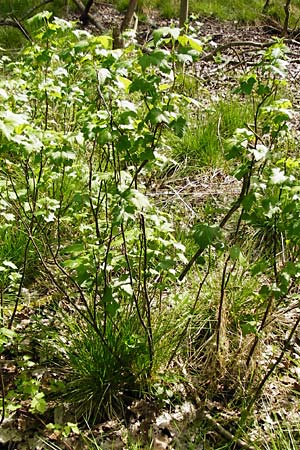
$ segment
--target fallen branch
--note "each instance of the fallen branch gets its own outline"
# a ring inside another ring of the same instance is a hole
[[[16,23],[11,19],[0,19],[0,26],[5,26],[18,27]]]
[[[244,41],[235,41],[222,44],[219,45],[214,49],[203,57],[201,60],[206,61],[211,59],[219,53],[226,50],[233,48],[243,48],[248,47],[249,51],[253,50],[257,48],[260,49],[264,49],[274,45],[274,40],[267,42]],[[287,38],[283,40],[285,44],[290,45],[290,44],[299,46],[300,44],[297,40],[291,38]],[[292,51],[285,53],[289,56],[293,55]]]
[[[49,3],[53,2],[53,0],[43,0],[39,5],[35,6],[28,11],[25,16],[23,16],[21,20],[23,21],[23,20],[27,19],[32,16],[33,13],[41,7]]]
[[[212,417],[209,413],[205,413],[204,416],[213,426],[216,430],[219,435],[223,437],[228,441],[235,443],[236,447],[246,450],[256,450],[252,446],[248,444],[244,441],[235,437],[234,435],[227,430]]]
[[[226,43],[218,45],[215,49],[203,57],[202,60],[206,61],[211,59],[218,53],[231,48],[242,47],[248,47],[257,48],[261,49],[271,47],[274,43],[274,41],[264,43],[251,41],[234,41],[232,42]]]
[[[105,32],[105,30],[101,23],[96,19],[89,13],[88,12],[87,17],[88,21],[92,24],[101,32]],[[77,6],[80,10],[82,14],[84,13],[86,9],[84,4],[80,1],[82,0],[73,0],[73,1]]]
[[[19,29],[26,39],[32,42],[32,39],[29,33],[26,29],[22,22],[32,16],[33,13],[41,7],[53,1],[54,0],[44,0],[39,4],[27,11],[26,15],[21,18],[20,20],[13,16],[11,18],[1,19],[0,22],[0,26],[14,27]]]

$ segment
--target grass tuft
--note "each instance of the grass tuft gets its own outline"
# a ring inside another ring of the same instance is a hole
[[[75,406],[77,417],[84,418],[90,423],[94,423],[98,420],[109,418],[117,414],[123,416],[127,406],[133,398],[137,398],[142,387],[147,366],[147,353],[144,343],[136,336],[133,321],[129,320],[125,323],[119,324],[118,330],[111,324],[107,324],[106,333],[103,339],[97,331],[91,325],[84,323],[79,324],[73,320],[67,323],[71,337],[64,350],[66,354],[70,372],[69,380],[67,384],[67,399]]]
[[[195,170],[208,167],[217,168],[226,166],[226,162],[224,156],[224,150],[225,140],[233,134],[236,128],[243,127],[251,117],[251,108],[248,104],[242,105],[237,100],[227,101],[220,100],[213,109],[206,111],[201,117],[194,119],[181,140],[175,145],[173,156],[175,160],[182,161],[186,160]]]

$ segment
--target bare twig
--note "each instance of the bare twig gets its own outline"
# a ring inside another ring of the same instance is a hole
[[[221,287],[219,306],[218,310],[217,329],[216,344],[217,352],[221,351],[220,350],[221,344],[221,338],[223,326],[224,318],[224,308],[225,296],[226,280],[226,276],[228,264],[230,260],[230,255],[229,255],[226,260],[223,269]]]
[[[13,324],[17,311],[18,307],[22,294],[22,290],[24,285],[25,277],[25,270],[27,266],[28,262],[28,256],[30,241],[31,243],[30,238],[28,238],[25,247],[24,251],[23,264],[23,269],[17,292],[15,298],[15,302],[13,312],[12,312],[8,327],[10,329],[12,328]]]
[[[168,362],[167,367],[168,368],[173,360],[183,339],[187,332],[190,323],[199,300],[202,289],[205,283],[210,272],[211,265],[210,264],[210,258],[209,261],[207,269],[201,282],[199,286],[197,294],[189,314],[189,316],[184,328],[174,349]]]
[[[13,18],[1,19],[0,22],[0,26],[2,26],[13,27],[18,28],[28,41],[32,42],[32,39],[29,34],[25,28],[21,23],[16,17],[11,17]]]
[[[150,362],[149,369],[149,375],[152,369],[153,363],[154,352],[153,345],[153,337],[152,322],[151,305],[151,301],[149,297],[147,283],[148,260],[147,255],[148,246],[147,239],[145,221],[143,214],[140,214],[140,226],[142,235],[141,238],[141,245],[143,248],[143,286],[146,312],[147,326],[148,330],[147,334],[149,351]]]
[[[226,224],[233,214],[238,210],[241,205],[242,201],[247,193],[249,188],[250,179],[251,171],[251,167],[245,176],[244,176],[242,188],[238,198],[236,201],[221,221],[219,225],[220,228],[224,228]],[[179,281],[182,281],[193,265],[196,261],[201,255],[206,248],[200,247],[197,251],[189,261],[184,268],[179,276]]]
[[[192,217],[196,216],[196,212],[194,210],[183,198],[179,193],[177,189],[176,191],[171,185],[166,184],[166,187],[170,189],[179,200],[183,203],[187,210],[189,210],[192,216]]]
[[[281,362],[286,352],[289,348],[292,340],[299,326],[300,322],[300,315],[295,322],[286,340],[281,352],[269,369],[259,384],[253,396],[250,400],[247,405],[247,413],[248,415],[251,410],[251,409],[256,401],[259,397],[263,389],[263,388],[276,368]],[[244,419],[245,421],[245,416]]]
[[[149,359],[150,365],[148,369],[150,374],[153,362],[153,348],[152,335],[149,329],[147,324],[146,324],[139,304],[138,299],[134,291],[134,284],[131,264],[129,258],[127,248],[127,243],[125,235],[124,225],[121,223],[121,231],[123,243],[124,253],[125,258],[128,270],[129,277],[131,286],[133,291],[132,295],[133,299],[135,305],[138,318],[141,325],[144,330],[147,337],[148,345]]]

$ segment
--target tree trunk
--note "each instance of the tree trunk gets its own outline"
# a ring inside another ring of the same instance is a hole
[[[129,3],[126,13],[121,25],[120,29],[120,33],[122,33],[131,26],[130,25],[131,22],[136,9],[138,0],[130,0]]]
[[[180,28],[183,28],[188,18],[189,0],[181,0],[180,7],[180,17],[179,24]]]
[[[268,8],[269,8],[270,0],[266,0],[262,11],[264,13],[266,13]]]
[[[113,47],[114,49],[119,48],[123,48],[124,46],[124,42],[122,38],[122,34],[125,30],[129,28],[132,20],[135,13],[135,10],[137,6],[138,0],[130,0],[128,6],[125,16],[120,26],[120,28],[114,28],[113,31]]]
[[[84,10],[80,17],[80,19],[85,26],[88,22],[88,18],[89,12],[94,0],[88,0]]]
[[[283,36],[285,36],[285,38],[288,34],[288,29],[290,13],[290,6],[291,0],[286,0],[285,7],[284,5],[285,17],[283,29]]]
[[[101,33],[105,32],[104,28],[99,21],[95,18],[89,13],[88,12],[87,17],[88,21],[94,25],[95,25],[97,29],[99,29]],[[73,0],[74,4],[75,3],[82,13],[83,15],[86,8],[86,7],[82,2],[81,0]]]

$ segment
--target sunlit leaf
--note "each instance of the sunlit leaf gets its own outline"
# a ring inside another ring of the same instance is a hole
[[[13,262],[5,260],[5,261],[2,262],[3,265],[10,268],[14,270],[18,270],[18,268]]]
[[[271,183],[276,184],[282,184],[287,180],[287,176],[285,175],[284,171],[279,168],[273,168],[272,170],[272,174],[270,178]]]
[[[198,52],[201,53],[203,50],[203,45],[201,41],[197,39],[190,36],[188,36],[188,42],[191,47],[192,48]]]
[[[266,158],[269,148],[262,144],[257,144],[255,148],[250,150],[251,153],[253,153],[255,160],[258,161],[262,159]]]

